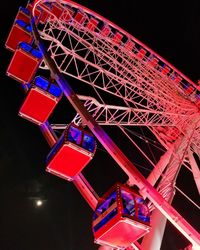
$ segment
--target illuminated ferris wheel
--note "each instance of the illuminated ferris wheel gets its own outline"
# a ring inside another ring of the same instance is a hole
[[[6,43],[6,47],[14,52],[13,57],[7,71],[8,75],[21,82],[26,92],[26,98],[19,112],[21,116],[39,125],[43,134],[52,148],[47,160],[47,171],[60,177],[73,182],[94,211],[93,226],[94,237],[96,242],[106,249],[160,249],[167,218],[190,242],[194,250],[200,248],[200,237],[198,233],[171,205],[176,190],[186,196],[176,185],[176,179],[181,168],[185,167],[193,174],[197,189],[200,191],[200,173],[194,154],[200,157],[200,120],[199,116],[200,94],[198,87],[180,72],[149,48],[119,27],[92,11],[74,2],[65,0],[38,0],[29,3],[25,8],[20,8],[9,36]],[[81,172],[94,155],[96,148],[94,135],[128,176],[127,184],[117,184],[112,188],[100,199]],[[114,126],[119,129],[131,146],[139,151],[142,157],[148,162],[152,169],[148,177],[144,178],[133,164],[103,130],[101,126]],[[48,122],[48,118],[64,94],[78,113],[70,124],[60,124]],[[64,75],[70,76],[77,79],[81,85],[86,84],[90,94],[74,92],[66,81]],[[148,154],[134,140],[134,135],[146,143],[151,142],[152,154]],[[159,160],[155,160],[152,147],[160,147],[162,155]],[[151,139],[144,133],[147,129],[152,135]],[[58,131],[63,132],[59,139],[56,135]],[[140,132],[134,132],[134,128],[140,127]],[[63,165],[70,166],[70,169],[63,169]],[[46,77],[47,73],[39,72],[50,72],[50,78]],[[198,209],[198,205],[187,197]],[[89,128],[91,132],[84,130],[85,126]],[[143,237],[142,243],[137,241]],[[31,21],[31,12],[34,17]]]

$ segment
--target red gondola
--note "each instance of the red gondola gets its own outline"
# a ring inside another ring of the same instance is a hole
[[[5,44],[6,48],[10,49],[11,51],[15,51],[20,42],[26,42],[30,44],[32,43],[33,39],[33,37],[31,27],[29,22],[25,22],[24,20],[15,20],[14,25],[13,25],[8,37],[8,38]],[[20,16],[22,14],[21,12]]]
[[[89,22],[86,24],[86,26],[90,31],[94,31],[96,28],[99,22],[98,20],[94,18],[90,18]]]
[[[73,26],[77,29],[81,28],[81,25],[86,21],[87,17],[85,14],[80,11],[77,11],[74,17],[74,25]]]
[[[115,41],[116,44],[120,44],[121,40],[122,42],[123,35],[121,33],[117,32],[116,32],[113,37],[112,39],[114,43]]]
[[[21,20],[25,22],[25,23],[29,23],[30,21],[30,11],[26,8],[20,7],[16,17],[15,20]]]
[[[153,56],[151,56],[148,61],[148,62],[151,66],[155,68],[156,67],[158,66],[159,59]]]
[[[64,11],[64,13],[62,17],[63,20],[67,23],[71,21],[74,14],[74,10],[69,7],[66,7]]]
[[[57,17],[58,19],[60,17],[63,12],[64,9],[60,6],[62,5],[59,5],[55,2],[54,1],[51,5],[51,13]]]
[[[100,30],[101,35],[108,37],[109,36],[111,32],[111,28],[107,25],[104,25],[101,30],[101,32]]]
[[[137,56],[141,59],[143,59],[145,56],[147,52],[145,49],[141,48],[138,50]]]
[[[19,112],[19,115],[26,119],[31,121],[39,125],[45,122],[53,111],[60,99],[62,95],[62,92],[58,85],[54,82],[49,81],[43,77],[37,76],[31,84],[30,87],[23,104],[22,105]]]
[[[188,95],[192,94],[195,90],[195,87],[193,85],[187,84],[189,85],[185,86],[184,90],[187,95]]]
[[[131,40],[127,40],[127,41],[124,46],[124,48],[131,52],[132,52],[135,47],[135,43]]]
[[[94,137],[91,133],[87,132],[82,128],[77,126],[73,124],[70,124],[63,133],[61,137],[51,151],[47,158],[47,166],[46,170],[51,173],[68,180],[73,180],[74,177],[81,172],[86,165],[90,162],[93,157],[96,150],[96,145]]]
[[[117,184],[109,190],[99,201],[94,213],[92,226],[94,235],[95,242],[102,245],[107,245],[114,248],[124,248],[130,246],[134,242],[149,232],[150,228],[150,223],[149,210],[143,198],[137,193],[130,188],[121,184]]]
[[[170,70],[171,70],[170,67],[169,68],[166,64],[162,69],[162,71],[161,72],[165,75],[169,74]]]
[[[34,48],[29,44],[23,42],[21,43],[20,43],[14,54],[9,66],[7,70],[7,75],[13,78],[22,83],[30,83],[41,62],[43,57],[39,50]]]

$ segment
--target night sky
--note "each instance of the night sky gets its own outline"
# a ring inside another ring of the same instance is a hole
[[[11,1],[6,1],[0,10],[0,32],[1,50],[0,54],[1,90],[1,138],[0,171],[1,175],[0,190],[1,205],[0,210],[0,250],[94,250],[99,248],[93,242],[91,225],[92,219],[92,211],[72,183],[63,180],[50,174],[45,171],[45,161],[50,149],[37,126],[19,117],[17,113],[24,98],[24,94],[19,83],[6,76],[6,70],[13,54],[4,48],[4,44],[9,32],[19,7],[27,5],[25,0]],[[94,0],[82,1],[77,1],[104,16],[130,33],[167,60],[195,82],[200,78],[200,66],[199,62],[200,54],[200,5],[199,0],[181,1],[179,6],[175,6],[173,1],[160,1],[159,5],[151,1],[143,1],[125,0],[121,1],[107,0]],[[84,174],[100,196],[117,181],[124,182],[127,178],[99,144],[94,160],[84,169]],[[161,250],[175,250],[185,247],[188,243],[172,226],[168,224]],[[200,226],[198,221],[199,217],[198,210],[191,207],[178,193],[173,204],[182,215],[198,230]],[[199,198],[191,176],[188,171],[182,170],[181,175],[178,179],[178,184],[186,192],[198,203]],[[70,104],[64,99],[56,110],[56,117],[62,120],[64,116],[68,117],[68,123],[75,113],[70,113]],[[123,149],[125,143],[118,134],[115,139]],[[42,206],[38,207],[35,202],[40,198],[43,202]],[[106,129],[111,135],[115,134],[114,128]],[[146,165],[145,161],[137,159],[140,165]],[[76,84],[74,80],[68,79],[71,84]],[[138,157],[136,152],[132,157]]]

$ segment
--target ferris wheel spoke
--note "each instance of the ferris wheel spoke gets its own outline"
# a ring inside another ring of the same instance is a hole
[[[152,77],[149,75],[144,74],[144,69],[139,70],[139,66],[137,65],[132,69],[131,74],[129,71],[129,75],[134,75],[129,78],[124,77],[126,75],[124,70],[121,75],[118,75],[119,69],[120,68],[116,68],[116,58],[110,59],[104,59],[103,64],[98,65],[94,59],[99,56],[94,47],[90,48],[92,46],[89,44],[84,44],[86,52],[87,51],[89,52],[85,55],[89,55],[92,54],[88,60],[87,56],[83,57],[79,55],[75,48],[76,48],[78,43],[80,46],[80,37],[74,38],[76,42],[74,48],[71,44],[69,49],[65,48],[60,44],[59,39],[55,39],[54,34],[52,39],[57,40],[57,44],[64,49],[66,54],[71,58],[67,66],[63,70],[61,67],[62,72],[69,74],[69,65],[71,69],[71,62],[76,65],[79,63],[79,72],[76,73],[75,77],[76,77],[90,83],[90,82],[94,85],[96,81],[95,80],[102,74],[102,67],[109,65],[110,69],[106,68],[103,70],[106,70],[106,77],[108,77],[109,82],[105,85],[109,92],[110,90],[110,86],[112,86],[113,90],[117,91],[116,86],[122,81],[127,81],[126,85],[130,82],[132,87],[136,82],[136,87],[133,92],[141,96],[145,94],[148,96],[145,96],[149,102],[153,96],[154,101],[156,97],[159,98],[160,105],[163,101],[163,105],[168,102],[171,102],[171,105],[173,105],[173,101],[174,95],[171,100],[170,99],[169,91],[170,93],[171,89],[164,82],[163,78],[159,74]],[[155,94],[155,87],[159,88],[162,85],[161,91],[162,97]],[[86,66],[87,64],[87,74],[81,73],[80,61],[85,65],[82,72],[85,72]],[[116,82],[114,81],[112,85],[109,84],[112,78],[118,81]],[[145,85],[140,87],[141,83],[140,84],[142,78],[145,84]],[[128,92],[133,100],[131,92],[131,86]],[[92,74],[90,79],[88,80],[88,74]],[[158,86],[151,87],[157,82]],[[164,86],[168,87],[166,91],[164,91]],[[155,100],[152,106],[153,108],[156,104]],[[186,101],[182,98],[181,103]],[[71,54],[71,50],[73,51],[73,55],[69,56]],[[98,68],[100,73],[96,73]],[[120,64],[121,69],[124,65]],[[105,83],[105,75],[103,78]],[[67,35],[71,38],[70,34]],[[45,32],[43,29],[43,35]],[[113,59],[115,63],[113,65]],[[113,68],[113,73],[111,69],[111,68]],[[177,96],[176,98],[176,104],[177,102]],[[145,86],[145,92],[144,91],[144,86]],[[156,81],[154,80],[156,76]],[[91,82],[92,78],[94,80]],[[174,94],[172,91],[172,96]],[[151,77],[152,79],[152,84],[151,81]],[[102,59],[102,55],[100,58]],[[189,102],[188,107],[189,109]],[[77,65],[76,69],[77,71]]]

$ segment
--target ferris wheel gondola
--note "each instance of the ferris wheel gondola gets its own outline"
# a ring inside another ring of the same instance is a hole
[[[134,242],[149,232],[150,228],[150,216],[149,209],[143,198],[135,191],[131,189],[124,185],[118,183],[115,185],[100,198],[96,208],[94,212],[92,225],[95,241],[96,242],[102,245],[106,245],[115,248],[120,248],[128,247]]]
[[[84,168],[93,158],[96,150],[96,145],[94,137],[91,133],[86,131],[82,128],[74,124],[70,124],[64,131],[62,135],[58,141],[54,146],[49,154],[47,158],[47,166],[46,170],[51,173],[68,180],[73,180],[75,176],[79,174]]]

